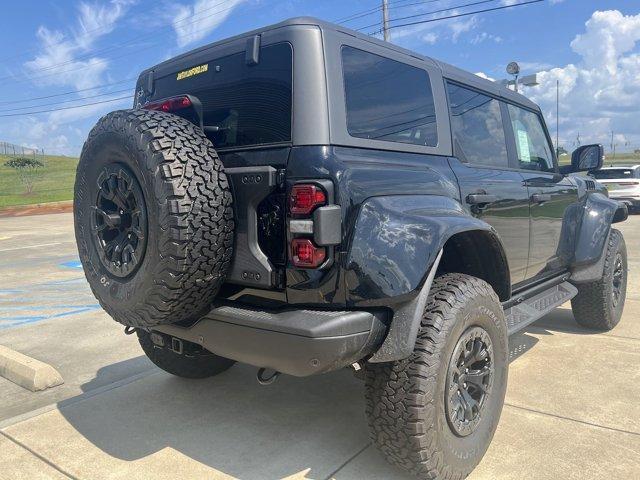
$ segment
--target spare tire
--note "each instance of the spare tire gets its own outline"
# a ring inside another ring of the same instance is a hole
[[[234,224],[231,191],[221,163],[211,143],[200,128],[180,117],[169,113],[141,110],[114,111],[100,119],[85,142],[77,169],[74,200],[75,233],[79,254],[88,283],[104,310],[117,321],[127,326],[144,327],[194,320],[206,312],[223,282],[232,258]]]

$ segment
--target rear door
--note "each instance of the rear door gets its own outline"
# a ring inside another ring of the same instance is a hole
[[[570,179],[559,174],[556,168],[552,145],[540,113],[512,104],[508,104],[509,126],[508,137],[513,139],[516,165],[524,179],[529,198],[531,215],[530,236],[529,263],[526,275],[526,280],[536,280],[552,274],[565,268],[570,258],[563,258],[560,247],[562,234],[568,235],[568,225],[563,229],[565,213],[570,205],[576,202],[578,198],[577,187]]]
[[[511,167],[509,161],[509,151],[512,147],[507,141],[505,130],[508,120],[505,111],[506,107],[501,101],[480,91],[464,85],[447,81],[447,85],[454,150],[454,157],[450,163],[459,183],[463,202],[474,216],[488,223],[496,229],[502,241],[509,264],[512,285],[525,280],[529,250],[529,202],[528,193],[522,174]]]

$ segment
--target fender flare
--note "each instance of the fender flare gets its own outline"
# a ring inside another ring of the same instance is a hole
[[[354,227],[354,233],[346,259],[345,279],[348,305],[354,307],[390,307],[394,313],[387,335],[381,347],[371,358],[370,362],[386,362],[408,357],[413,351],[425,305],[447,241],[457,234],[472,231],[479,231],[492,237],[498,247],[508,275],[508,268],[503,246],[497,233],[489,224],[468,214],[457,201],[448,197],[433,195],[397,195],[381,197],[371,197],[363,203]]]
[[[626,205],[611,199],[599,192],[593,192],[586,197],[582,216],[575,240],[574,255],[571,267],[572,274],[570,279],[571,283],[587,283],[601,278],[604,266],[604,255],[612,224],[624,221],[628,218],[628,210]]]

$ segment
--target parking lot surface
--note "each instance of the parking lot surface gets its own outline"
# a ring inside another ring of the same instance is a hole
[[[257,384],[253,367],[238,365],[211,380],[191,381],[175,378],[157,369],[143,356],[134,336],[124,336],[122,328],[101,311],[83,278],[75,249],[71,214],[0,219],[0,344],[53,365],[64,376],[65,384],[39,393],[29,392],[0,377],[0,479],[72,478],[93,479],[168,478],[255,479],[410,479],[386,463],[369,442],[365,419],[362,382],[346,370],[304,379],[284,376],[268,387]],[[470,479],[623,479],[640,478],[640,323],[640,217],[633,217],[620,227],[626,236],[630,270],[627,304],[621,324],[611,332],[598,334],[577,327],[566,305],[511,339],[511,362],[506,402],[498,430],[487,455]]]

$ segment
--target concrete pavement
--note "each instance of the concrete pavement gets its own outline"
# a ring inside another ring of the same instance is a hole
[[[27,248],[8,259],[2,249],[72,240],[69,214],[18,219],[0,219],[0,231],[26,233],[20,238],[0,239],[0,274],[12,282],[1,287],[29,293],[0,297],[0,343],[55,365],[66,380],[63,386],[37,393],[19,391],[0,381],[0,479],[31,478],[119,479],[124,478],[225,478],[255,479],[296,478],[348,480],[352,479],[410,479],[386,463],[369,443],[365,420],[362,383],[346,370],[304,380],[285,376],[267,388],[256,384],[254,368],[239,365],[212,379],[197,382],[175,378],[151,366],[140,351],[134,338],[124,336],[119,326],[98,310],[74,312],[75,298],[88,294],[82,281],[64,287],[59,295],[33,285],[77,279],[82,273],[59,266],[76,260],[73,244]],[[506,403],[494,442],[471,479],[627,479],[640,477],[640,414],[636,407],[640,392],[640,275],[638,271],[640,239],[640,217],[634,217],[622,226],[630,255],[629,297],[621,325],[607,334],[594,334],[577,327],[566,307],[550,314],[511,340],[512,359]],[[44,317],[17,326],[15,317],[39,316]],[[41,231],[52,239],[39,238],[32,232]],[[9,312],[4,306],[20,307]],[[64,311],[67,315],[46,317]]]

